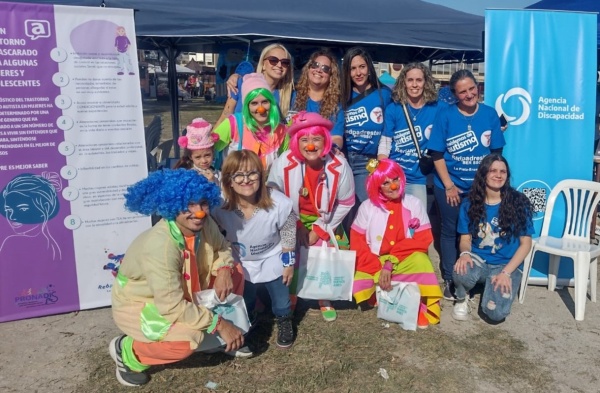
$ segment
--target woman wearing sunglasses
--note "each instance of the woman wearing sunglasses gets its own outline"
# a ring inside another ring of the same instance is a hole
[[[380,84],[370,56],[363,48],[355,47],[348,50],[343,58],[342,69],[342,86],[341,103],[343,111],[338,112],[335,126],[332,131],[333,143],[340,147],[345,146],[347,153],[347,158],[353,172],[357,198],[361,203],[368,199],[365,185],[368,174],[366,167],[368,160],[377,156],[379,141],[383,131],[384,123],[384,109],[392,102],[390,89]]]
[[[307,62],[302,69],[302,73],[297,84],[295,103],[293,109],[294,112],[306,111],[307,112],[319,113],[324,118],[334,121],[339,108],[340,93],[340,71],[335,56],[327,49],[320,49],[312,54]]]
[[[256,69],[256,73],[262,73],[268,83],[278,105],[282,115],[282,119],[285,119],[293,105],[295,97],[293,78],[293,67],[290,54],[284,46],[276,43],[265,47],[261,53]],[[238,86],[239,74],[232,74],[227,82],[229,96],[222,113],[216,125],[220,124],[228,115],[241,112],[243,103],[240,99]]]
[[[244,298],[249,315],[253,320],[256,301],[257,286],[264,286],[270,295],[273,313],[277,319],[278,331],[276,343],[281,348],[288,348],[293,344],[295,337],[292,326],[290,297],[288,287],[292,281],[294,270],[296,238],[296,225],[297,217],[292,208],[292,201],[279,191],[268,188],[265,183],[265,172],[258,156],[250,150],[234,151],[225,160],[222,171],[222,181],[225,204],[213,213],[214,218],[225,231],[227,240],[231,242],[234,258],[241,262],[245,277]]]

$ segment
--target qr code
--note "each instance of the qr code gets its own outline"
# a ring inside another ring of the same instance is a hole
[[[545,212],[547,199],[547,190],[544,188],[523,188],[522,191],[525,196],[527,196],[530,201],[534,207],[534,213],[538,213]]]

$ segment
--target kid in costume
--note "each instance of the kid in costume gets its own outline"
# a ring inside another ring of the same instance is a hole
[[[184,149],[183,156],[175,166],[177,168],[193,169],[211,181],[218,185],[220,184],[220,173],[213,167],[214,155],[213,144],[220,139],[218,135],[212,132],[212,125],[202,118],[196,118],[186,127],[187,133],[178,139],[178,145]]]
[[[203,340],[204,335],[217,332],[226,343],[224,350],[237,357],[237,350],[252,355],[250,351],[243,347],[244,339],[240,330],[204,307],[195,303],[195,292],[212,287],[222,301],[231,293],[241,294],[243,290],[243,277],[234,265],[229,244],[222,236],[216,224],[207,213],[221,201],[219,188],[194,171],[179,169],[153,172],[145,179],[128,188],[125,205],[128,210],[146,215],[159,214],[164,218],[154,226],[137,237],[126,252],[112,288],[112,310],[115,323],[124,334],[114,338],[109,345],[109,352],[116,364],[116,377],[121,384],[128,386],[137,386],[147,383],[150,378],[143,372],[151,366],[175,362],[190,356]]]
[[[330,236],[354,206],[354,182],[351,168],[343,157],[337,156],[331,151],[332,143],[330,133],[333,124],[316,113],[308,113],[303,111],[292,117],[292,124],[287,131],[290,136],[290,150],[277,159],[271,169],[268,183],[283,191],[293,201],[294,211],[299,218],[298,227],[298,239],[301,246],[319,245],[324,241],[338,241]],[[336,313],[330,302],[322,300],[319,302],[325,321],[332,321],[336,319]],[[292,293],[295,293],[295,285],[292,285]]]
[[[225,159],[229,152],[243,149],[252,151],[258,155],[264,167],[268,171],[271,165],[281,152],[287,150],[287,142],[285,125],[281,124],[280,113],[272,93],[263,75],[255,72],[244,76],[241,90],[243,105],[242,113],[231,115],[217,127],[215,131],[218,135],[219,139],[215,146],[216,151],[223,152],[223,159]]]
[[[353,291],[355,300],[359,305],[364,302],[363,307],[375,304],[375,285],[379,285],[382,290],[390,290],[392,281],[417,283],[421,294],[421,305],[417,323],[419,328],[426,328],[430,324],[438,324],[440,319],[440,301],[442,294],[431,262],[427,254],[427,250],[433,239],[430,222],[424,207],[418,198],[404,193],[405,176],[400,166],[390,159],[370,160],[367,170],[371,172],[367,180],[367,191],[370,198],[361,204],[351,230],[351,249],[356,250],[357,260]]]

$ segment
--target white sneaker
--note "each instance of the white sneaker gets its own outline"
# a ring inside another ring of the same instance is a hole
[[[251,358],[254,354],[247,345],[236,350],[226,352],[224,346],[220,347],[214,348],[207,350],[201,351],[202,353],[211,354],[219,353],[223,353],[229,356],[239,358]]]
[[[465,299],[461,301],[456,301],[455,305],[453,307],[452,316],[455,320],[464,321],[469,320],[470,308],[469,304],[467,299]]]

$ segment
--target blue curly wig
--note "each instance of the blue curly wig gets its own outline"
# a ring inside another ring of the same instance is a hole
[[[174,220],[178,214],[188,210],[189,203],[196,203],[200,201],[207,201],[212,209],[220,204],[220,190],[218,186],[193,170],[180,169],[168,169],[153,172],[146,178],[129,187],[125,195],[125,208],[130,211],[148,215],[157,214],[168,220]]]

